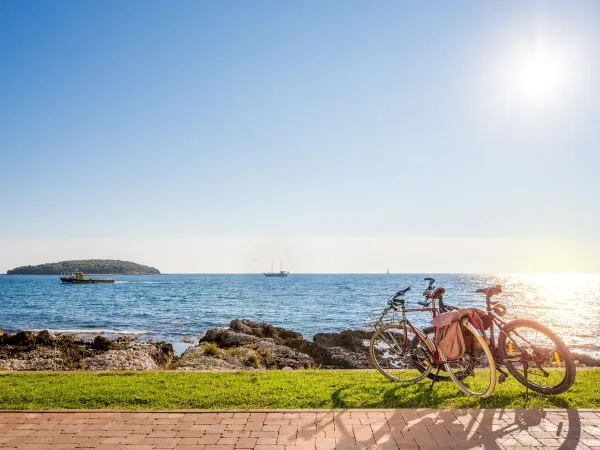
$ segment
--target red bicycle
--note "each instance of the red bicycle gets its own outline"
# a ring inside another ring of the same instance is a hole
[[[566,344],[550,329],[538,322],[528,319],[518,319],[507,322],[504,318],[508,309],[499,301],[492,298],[502,293],[502,287],[497,285],[489,288],[479,289],[475,292],[486,295],[486,314],[483,318],[489,339],[489,346],[492,352],[499,375],[499,382],[502,383],[508,376],[504,368],[528,389],[544,394],[559,394],[569,389],[574,382],[576,374],[575,362]],[[427,372],[426,376],[435,381],[452,379],[451,375]],[[427,361],[417,354],[420,360],[413,367],[425,374]],[[457,308],[444,304],[441,299],[439,311],[444,312]],[[426,336],[435,336],[434,327],[427,327],[422,330]],[[412,343],[417,344],[418,338]]]

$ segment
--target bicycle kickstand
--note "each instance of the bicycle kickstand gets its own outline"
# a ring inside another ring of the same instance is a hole
[[[495,365],[497,372],[501,373],[500,374],[498,379],[499,383],[503,383],[508,377],[508,375],[501,367],[497,362]]]
[[[528,372],[527,374],[528,368],[528,362],[526,361],[525,360],[523,364],[524,372],[524,376],[526,381],[528,380]],[[526,387],[526,391],[525,402],[527,406],[529,391],[528,385],[527,382],[525,386]]]

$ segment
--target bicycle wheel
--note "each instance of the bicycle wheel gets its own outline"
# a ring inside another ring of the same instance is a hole
[[[467,349],[461,358],[445,363],[445,369],[450,377],[462,391],[468,394],[485,398],[490,396],[494,391],[496,384],[496,370],[494,360],[492,354],[486,341],[480,332],[467,320],[463,319],[463,332]]]
[[[420,340],[410,326],[405,326],[402,322],[385,326],[376,330],[371,338],[369,350],[371,362],[376,369],[389,379],[395,382],[416,382],[426,377],[431,369],[431,364],[421,371],[414,366],[415,361],[423,360],[428,357],[427,347],[433,348],[433,344],[423,335]],[[420,356],[415,358],[415,354]]]
[[[558,394],[570,389],[575,379],[576,369],[573,357],[564,343],[556,334],[543,325],[532,320],[519,319],[510,322],[501,329],[499,340],[499,353],[508,371],[522,384],[537,392],[544,394]]]
[[[413,367],[422,372],[423,372],[431,365],[428,358],[429,354],[418,353],[413,354]],[[427,378],[437,381],[452,381],[452,378],[447,374],[444,366],[440,366],[440,372],[437,372],[437,369],[433,368],[427,373]],[[435,342],[435,337],[434,326],[423,328],[422,331],[431,342]],[[455,373],[460,379],[464,378],[467,374],[463,372],[457,366]],[[416,335],[413,341],[416,345],[419,339]]]

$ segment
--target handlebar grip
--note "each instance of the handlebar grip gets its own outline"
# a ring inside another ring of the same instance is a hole
[[[402,296],[412,288],[408,287],[403,290],[398,291],[393,297],[395,298],[401,296]]]

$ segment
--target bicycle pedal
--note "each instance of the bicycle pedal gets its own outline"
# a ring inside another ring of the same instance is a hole
[[[502,383],[507,380],[507,375],[503,373],[502,372],[499,376],[498,382],[501,383]]]

